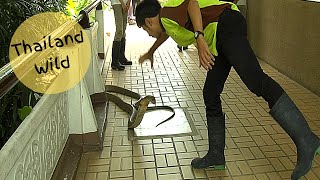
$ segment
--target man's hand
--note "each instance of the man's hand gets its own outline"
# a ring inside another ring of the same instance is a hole
[[[139,58],[139,63],[141,64],[145,61],[149,59],[151,63],[151,67],[153,70],[153,65],[154,61],[153,57],[153,53],[148,52],[146,53]]]
[[[198,66],[201,67],[201,66],[204,67],[208,72],[211,69],[214,64],[214,60],[215,60],[213,55],[212,54],[209,50],[208,46],[203,36],[201,34],[197,39],[197,44],[199,60],[200,65]]]

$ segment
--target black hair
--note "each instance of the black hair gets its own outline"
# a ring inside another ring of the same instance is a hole
[[[159,14],[161,7],[160,3],[156,0],[143,0],[137,5],[136,10],[136,22],[139,28],[140,27],[144,25],[145,25],[145,19],[148,18],[157,16]]]

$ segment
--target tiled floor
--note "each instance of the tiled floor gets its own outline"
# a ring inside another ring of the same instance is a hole
[[[153,71],[150,67],[150,63],[146,63],[141,66],[137,63],[138,56],[147,51],[154,41],[146,33],[134,26],[130,26],[127,32],[127,55],[134,63],[131,67],[127,67],[125,71],[119,72],[110,70],[108,62],[105,67],[106,84],[113,84],[127,88],[145,95],[152,95],[156,97],[157,105],[165,104],[174,107],[185,107],[192,116],[193,121],[199,134],[194,136],[128,141],[127,126],[128,115],[111,103],[108,115],[108,123],[104,145],[102,152],[92,152],[84,154],[78,169],[77,179],[97,180],[114,179],[156,180],[199,179],[209,179],[216,180],[220,179],[247,180],[255,179],[266,180],[289,179],[296,160],[295,146],[285,133],[269,114],[267,105],[262,98],[258,98],[248,90],[233,69],[228,78],[222,95],[224,112],[227,116],[226,124],[227,128],[226,151],[227,169],[220,171],[192,169],[190,165],[192,158],[204,155],[208,148],[207,135],[202,94],[202,89],[205,78],[205,71],[198,68],[197,50],[193,47],[182,53],[177,51],[176,45],[171,39],[162,45],[155,54],[155,67]],[[320,136],[320,98],[261,61],[264,71],[282,85],[308,119],[309,124],[316,134]],[[317,157],[312,169],[303,179],[316,180],[320,179],[320,157]]]

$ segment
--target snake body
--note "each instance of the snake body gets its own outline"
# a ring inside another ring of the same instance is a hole
[[[137,93],[124,88],[112,85],[106,85],[105,88],[105,93],[108,100],[113,102],[123,110],[127,112],[129,115],[128,126],[129,130],[135,128],[140,125],[141,122],[146,111],[161,110],[165,109],[170,111],[173,113],[170,117],[159,123],[156,127],[165,122],[173,118],[175,114],[175,112],[173,108],[168,106],[160,106],[148,107],[148,106],[150,102],[154,104],[156,103],[155,98],[156,97],[148,95],[144,97]],[[115,95],[110,93],[110,92],[122,94],[131,97],[139,100],[133,104],[129,104],[123,101],[122,99]]]

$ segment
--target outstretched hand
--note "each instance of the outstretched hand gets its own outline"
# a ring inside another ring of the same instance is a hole
[[[144,61],[149,60],[150,60],[151,64],[151,68],[153,69],[153,62],[154,64],[153,54],[149,52],[146,53],[139,58],[139,62],[141,65]]]
[[[207,70],[208,72],[211,69],[214,64],[214,60],[215,60],[213,55],[212,54],[209,50],[208,46],[203,36],[199,36],[197,40],[197,44],[199,60],[199,67],[201,67],[201,66]]]

